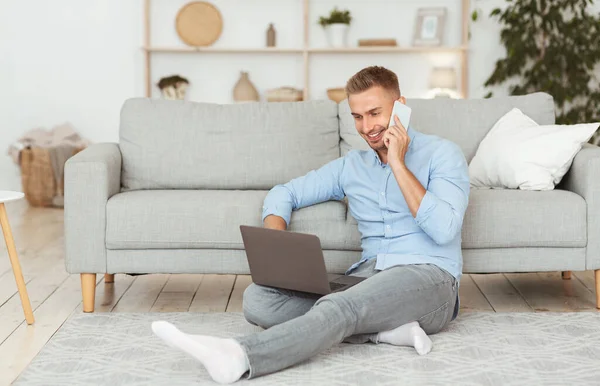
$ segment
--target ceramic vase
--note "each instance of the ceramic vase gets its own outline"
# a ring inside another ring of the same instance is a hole
[[[235,86],[233,92],[233,97],[234,101],[238,102],[242,102],[259,101],[259,93],[255,87],[249,79],[248,72],[242,71],[241,70],[240,77]]]
[[[267,29],[266,46],[269,47],[275,47],[276,45],[276,31],[273,24],[269,24],[269,28]]]

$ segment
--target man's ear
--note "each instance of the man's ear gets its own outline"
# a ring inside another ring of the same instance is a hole
[[[396,100],[403,104],[406,104],[406,98],[403,96],[402,96]]]

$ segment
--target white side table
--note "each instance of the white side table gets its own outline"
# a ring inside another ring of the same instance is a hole
[[[5,206],[5,202],[17,200],[23,198],[24,194],[20,192],[10,191],[0,191],[0,221],[10,260],[17,285],[22,305],[27,323],[30,325],[34,323],[34,317],[26,287],[19,262],[15,245],[11,229],[9,224]]]

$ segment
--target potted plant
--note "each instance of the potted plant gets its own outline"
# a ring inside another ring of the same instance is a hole
[[[498,19],[502,28],[500,38],[506,50],[506,56],[498,60],[492,73],[485,82],[484,87],[507,85],[510,95],[520,95],[540,91],[548,92],[553,97],[556,109],[556,124],[571,124],[600,121],[600,80],[595,70],[600,63],[600,15],[592,8],[593,1],[564,0],[558,1],[516,0],[507,2],[504,8],[496,8],[491,11],[490,17]],[[600,135],[596,135],[590,142],[600,144]],[[472,15],[473,22],[477,20],[479,14],[475,11]],[[491,91],[486,97],[494,96]]]
[[[349,10],[340,10],[336,7],[333,8],[328,17],[321,16],[319,19],[319,23],[325,30],[328,43],[330,47],[345,47],[347,44],[347,38],[348,30],[352,20]]]

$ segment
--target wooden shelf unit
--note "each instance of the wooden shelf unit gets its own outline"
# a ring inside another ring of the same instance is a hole
[[[234,47],[157,47],[151,46],[150,35],[150,12],[151,0],[144,0],[144,44],[143,48],[145,63],[145,89],[146,97],[150,97],[152,92],[151,69],[151,57],[153,53],[190,53],[194,54],[201,53],[250,54],[303,54],[304,69],[304,81],[303,96],[304,100],[308,100],[310,95],[309,90],[309,58],[311,54],[353,54],[368,53],[413,54],[436,53],[455,53],[460,55],[461,71],[461,78],[460,92],[463,98],[468,98],[468,55],[469,49],[468,40],[470,5],[470,0],[461,0],[462,12],[461,46],[383,46],[331,48],[327,47],[309,47],[309,4],[311,0],[303,0],[303,47],[299,48],[271,47],[258,47],[254,48]]]

